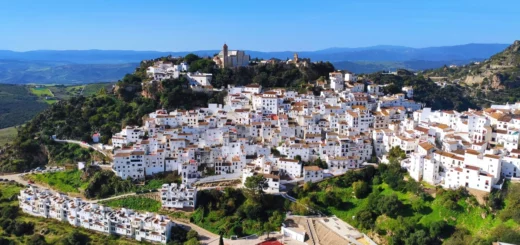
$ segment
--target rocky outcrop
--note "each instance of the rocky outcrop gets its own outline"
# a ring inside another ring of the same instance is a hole
[[[483,82],[484,79],[485,78],[479,75],[475,76],[466,76],[465,80],[464,81],[465,84],[469,84],[470,85],[475,84],[479,84]]]
[[[503,82],[503,79],[501,75],[499,74],[494,74],[491,79],[491,82],[490,87],[493,89],[504,89],[505,87],[502,82]]]

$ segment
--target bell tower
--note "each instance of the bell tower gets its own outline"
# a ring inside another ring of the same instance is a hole
[[[228,48],[227,44],[224,44],[223,47],[223,54],[222,67],[224,68],[226,67],[226,63],[228,62],[226,62],[228,58]]]
[[[293,60],[295,64],[298,64],[298,54],[296,53],[294,53],[294,59]]]

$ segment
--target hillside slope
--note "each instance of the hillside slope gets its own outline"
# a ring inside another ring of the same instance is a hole
[[[0,84],[0,129],[22,124],[32,118],[38,113],[48,107],[48,104],[39,100],[39,98],[31,93],[28,88],[24,86]]]
[[[504,50],[492,56],[488,59],[482,62],[477,62],[464,66],[451,68],[446,66],[441,68],[424,72],[424,75],[430,77],[438,77],[450,81],[457,80],[473,87],[480,87],[487,90],[499,90],[509,88],[515,88],[520,86],[520,42],[518,40]]]

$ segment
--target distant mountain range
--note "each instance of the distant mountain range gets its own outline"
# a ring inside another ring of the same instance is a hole
[[[41,50],[22,52],[0,50],[0,83],[84,83],[116,80],[127,73],[131,73],[140,61],[169,55],[176,56],[183,56],[189,53],[194,53],[200,56],[212,56],[220,50],[208,50],[173,52],[112,50]],[[383,45],[359,48],[337,48],[337,47],[314,51],[302,51],[298,53],[300,58],[309,58],[313,61],[330,61],[339,69],[346,69],[356,73],[364,73],[401,68],[413,70],[429,69],[451,64],[462,64],[486,59],[508,47],[508,44],[466,44],[465,45],[419,48]],[[264,59],[275,58],[284,60],[293,57],[294,51],[267,52],[245,50],[251,57]]]
[[[11,84],[26,84],[30,83],[43,84],[80,84],[100,82],[109,82],[116,81],[128,73],[132,73],[139,64],[138,63],[104,64],[78,64],[65,62],[47,61],[13,60],[4,60],[0,59],[0,83]]]

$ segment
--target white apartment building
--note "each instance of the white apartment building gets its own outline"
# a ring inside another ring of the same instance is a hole
[[[170,208],[184,210],[194,210],[196,205],[197,193],[197,188],[182,184],[170,183],[172,184],[163,184],[161,190],[160,189],[161,195],[161,199],[162,207],[170,209]]]
[[[342,91],[344,88],[345,82],[343,78],[343,74],[340,72],[333,72],[329,73],[330,84],[330,88],[334,90],[335,91]]]
[[[275,165],[279,170],[280,170],[281,174],[289,176],[292,178],[297,178],[301,177],[302,173],[302,165],[300,161],[291,159],[284,158],[280,158],[276,160]]]
[[[323,180],[324,176],[323,169],[320,168],[316,166],[305,166],[303,169],[304,182],[317,182]]]
[[[35,216],[54,219],[63,222],[67,222],[72,225],[106,234],[116,234],[132,238],[138,241],[145,241],[166,244],[169,240],[171,236],[171,229],[175,224],[168,217],[150,213],[138,213],[128,209],[114,209],[97,204],[83,201],[79,198],[72,198],[62,194],[52,192],[48,190],[42,190],[34,186],[31,186],[20,191],[20,195],[18,196],[20,208],[24,213]]]

